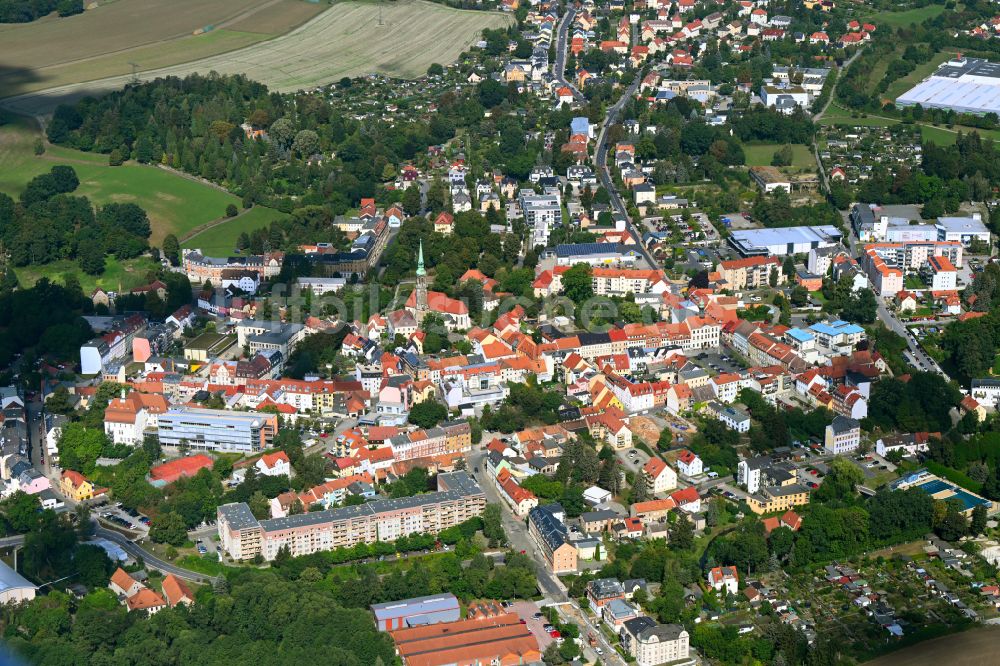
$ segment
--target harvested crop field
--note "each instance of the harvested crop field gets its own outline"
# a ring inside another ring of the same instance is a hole
[[[922,642],[867,662],[865,666],[937,666],[944,663],[950,666],[989,666],[997,663],[997,648],[1000,643],[1000,628],[994,626],[980,627],[956,634],[945,636]]]
[[[383,26],[378,26],[379,8],[377,4],[350,2],[338,3],[304,25],[286,35],[239,50],[149,72],[142,78],[214,71],[224,74],[242,73],[278,91],[289,92],[334,82],[343,77],[377,73],[403,78],[415,78],[424,74],[431,63],[449,64],[481,37],[482,29],[502,27],[511,23],[511,17],[498,13],[455,9],[420,0],[400,1],[382,6]],[[8,99],[3,104],[14,111],[29,114],[47,114],[60,102],[120,88],[129,80],[128,76],[117,76],[83,84],[57,87]],[[245,30],[249,24],[234,22],[233,27]],[[267,23],[267,15],[256,20]]]
[[[0,95],[4,96],[131,73],[131,61],[142,71],[173,65],[239,49],[287,32],[327,9],[327,5],[295,0],[145,0],[116,0],[79,15],[65,18],[48,17],[30,24],[0,24]]]

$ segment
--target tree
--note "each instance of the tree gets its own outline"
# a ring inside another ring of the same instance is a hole
[[[295,135],[294,127],[291,121],[286,118],[280,118],[274,121],[269,129],[269,138],[278,146],[282,148],[287,148],[292,141]]]
[[[420,188],[417,184],[412,184],[404,190],[401,203],[406,213],[410,215],[417,215],[421,209],[421,195]]]
[[[234,217],[239,213],[237,206],[231,203],[226,206],[226,217]]]
[[[483,534],[490,542],[494,546],[506,541],[506,536],[502,522],[502,508],[497,504],[487,504],[483,512],[482,518],[483,522]]]
[[[774,153],[771,162],[771,166],[782,167],[787,166],[791,166],[793,159],[793,151],[791,145],[785,144]]]
[[[435,400],[424,400],[411,408],[408,418],[409,422],[423,428],[431,428],[437,425],[448,417],[448,411],[446,406]]]
[[[978,503],[973,509],[969,526],[969,533],[974,536],[977,536],[984,533],[987,525],[987,509],[982,505]]]
[[[165,543],[174,546],[181,546],[187,539],[187,529],[184,520],[181,515],[174,511],[156,517],[150,526],[149,535],[152,540],[159,543]]]
[[[180,265],[180,246],[177,237],[173,234],[169,234],[164,237],[162,247],[162,251],[165,258],[170,262],[171,266],[175,267]]]
[[[659,449],[666,450],[670,448],[673,439],[671,430],[666,426],[660,433],[658,438],[657,445]]]
[[[694,528],[693,524],[687,516],[682,513],[675,522],[669,529],[670,545],[672,549],[686,551],[691,549],[694,544]]]
[[[588,264],[582,263],[574,265],[563,274],[562,278],[563,290],[564,294],[578,306],[594,296],[592,281],[592,273],[591,268]]]
[[[433,63],[428,67],[427,72],[427,76],[440,76],[444,74],[444,68],[441,64],[437,63]]]
[[[298,132],[295,136],[292,146],[293,151],[299,154],[300,157],[306,158],[315,154],[319,151],[320,145],[319,136],[315,131],[306,129]]]

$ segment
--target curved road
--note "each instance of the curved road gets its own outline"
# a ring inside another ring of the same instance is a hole
[[[179,567],[164,561],[116,531],[106,529],[97,525],[93,535],[113,542],[121,547],[130,555],[135,558],[141,557],[147,566],[167,574],[172,574],[185,580],[197,583],[211,583],[215,577]],[[25,539],[24,535],[14,535],[0,538],[0,548],[22,545]]]

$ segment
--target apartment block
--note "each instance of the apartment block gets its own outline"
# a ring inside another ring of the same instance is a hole
[[[784,284],[787,279],[782,270],[781,260],[775,257],[754,256],[749,258],[720,262],[719,271],[732,290],[752,289],[770,286],[771,275],[775,275],[776,284]]]
[[[378,541],[394,541],[403,536],[425,533],[435,534],[482,514],[486,504],[485,495],[476,482],[465,472],[438,474],[438,491],[411,497],[375,500],[362,505],[344,507],[259,521],[253,517],[245,503],[226,504],[218,508],[218,535],[226,553],[235,560],[250,559],[259,554],[266,560],[273,560],[282,547],[287,547],[293,557]]]

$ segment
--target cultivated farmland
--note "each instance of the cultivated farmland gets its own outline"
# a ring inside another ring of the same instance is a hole
[[[327,5],[296,0],[116,0],[79,15],[65,18],[48,17],[30,24],[0,24],[0,95],[5,96],[131,73],[131,62],[142,71],[169,66],[239,49],[288,32],[326,9]],[[194,34],[208,27],[213,28],[202,34]]]
[[[479,38],[483,29],[509,25],[511,17],[498,13],[459,10],[420,0],[385,3],[382,8],[383,26],[378,26],[379,8],[378,4],[351,2],[337,3],[320,15],[289,34],[239,50],[149,72],[143,78],[214,71],[224,74],[242,73],[278,91],[289,92],[334,82],[343,77],[377,73],[403,78],[415,78],[425,73],[431,63],[451,63]],[[79,85],[64,86],[4,100],[4,106],[21,113],[42,114],[50,112],[59,102],[122,87],[130,77],[119,76]],[[270,23],[267,15],[260,15],[259,23]],[[243,28],[253,24],[249,18]]]

